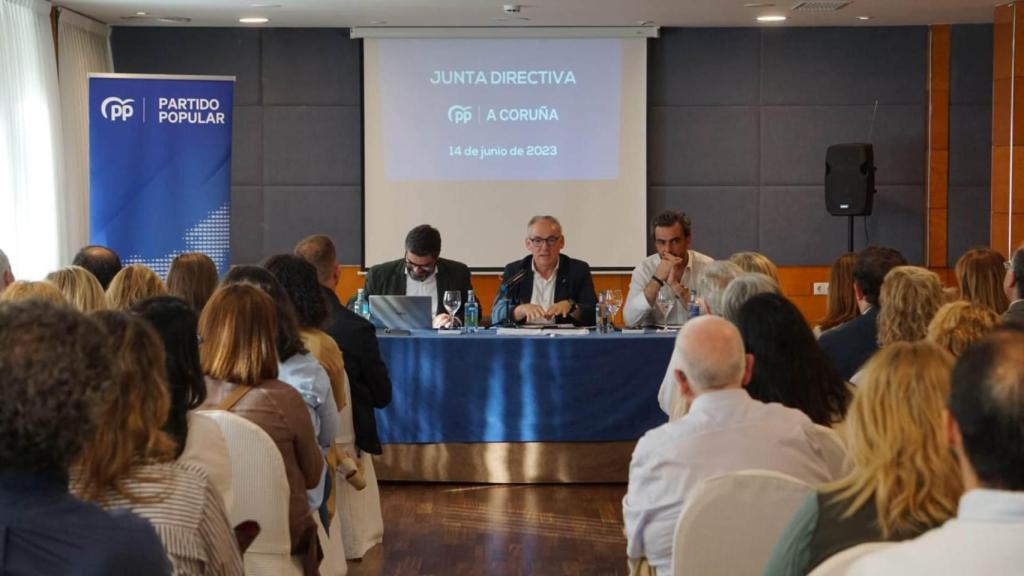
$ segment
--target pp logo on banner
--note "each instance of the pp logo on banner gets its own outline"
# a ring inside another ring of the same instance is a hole
[[[101,104],[101,114],[105,120],[127,122],[134,114],[134,99],[129,98],[123,99],[111,96],[103,100]]]
[[[468,124],[473,118],[472,108],[469,106],[453,105],[448,110],[448,119],[450,123],[459,124]]]

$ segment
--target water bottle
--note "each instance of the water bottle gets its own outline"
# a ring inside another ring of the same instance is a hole
[[[474,291],[470,288],[467,295],[467,301],[464,310],[464,324],[466,332],[476,332],[479,325],[479,305],[476,299]]]
[[[364,288],[358,289],[357,298],[354,306],[356,313],[368,320],[370,319],[370,311],[368,299],[366,298]]]
[[[689,304],[689,318],[697,318],[700,314],[700,303],[696,293],[695,292],[691,292]]]

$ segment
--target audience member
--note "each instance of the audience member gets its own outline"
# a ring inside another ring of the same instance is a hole
[[[14,282],[15,278],[8,258],[4,252],[0,249],[0,292],[3,292],[7,286]]]
[[[698,293],[700,294],[703,306],[703,313],[707,314],[722,315],[722,301],[725,289],[736,278],[744,274],[741,268],[730,261],[713,261],[706,266],[698,282]]]
[[[711,477],[752,468],[773,470],[788,474],[809,483],[821,483],[833,480],[823,453],[822,439],[825,432],[802,413],[778,404],[766,404],[752,399],[743,388],[750,380],[754,359],[744,351],[742,339],[736,327],[721,318],[706,316],[688,321],[681,329],[677,341],[681,351],[681,368],[676,374],[681,393],[691,407],[687,416],[648,431],[639,441],[633,453],[630,469],[628,490],[623,502],[628,556],[633,559],[645,558],[658,574],[670,574],[672,543],[676,521],[690,491],[702,481]]]
[[[1024,243],[1015,251],[1011,260],[1005,263],[1006,271],[1004,281],[1004,291],[1010,303],[1006,311],[1003,315],[1003,321],[1007,323],[1014,323],[1024,325]]]
[[[852,395],[845,382],[836,372],[818,345],[799,310],[781,294],[763,293],[751,297],[739,310],[735,322],[742,336],[745,350],[755,358],[751,379],[745,388],[751,398],[765,402],[777,402],[805,413],[813,422],[827,427],[843,421]]]
[[[956,462],[945,444],[942,416],[954,359],[936,345],[926,342],[900,342],[887,347],[870,359],[864,370],[864,378],[851,405],[845,426],[849,456],[854,468],[846,478],[820,488],[806,500],[794,515],[765,568],[765,576],[803,576],[833,554],[866,542],[902,540],[914,537],[942,523],[955,513],[956,502],[963,490]]]
[[[77,462],[71,489],[83,500],[92,501],[110,510],[126,508],[151,522],[159,535],[176,575],[241,575],[243,571],[241,557],[221,499],[201,467],[175,461],[175,441],[161,429],[169,415],[170,401],[167,389],[164,352],[160,338],[144,320],[123,312],[101,311],[93,314],[109,337],[113,349],[112,384],[97,401],[98,423],[95,434],[85,445]]]
[[[1003,289],[1003,283],[1005,271],[1004,265],[1005,261],[1004,257],[996,251],[989,248],[974,248],[964,253],[957,261],[955,265],[955,274],[961,298],[967,301],[990,309],[999,315],[1007,311],[1009,300]]]
[[[295,311],[291,300],[278,281],[267,269],[257,266],[236,266],[229,271],[224,280],[224,286],[242,283],[254,285],[269,295],[274,302],[277,315],[277,329],[278,379],[296,389],[302,397],[309,413],[317,440],[322,452],[327,453],[338,435],[340,424],[336,395],[341,397],[344,406],[344,388],[334,391],[327,373],[315,356],[309,353],[301,338]],[[319,508],[323,502],[325,485],[322,480],[319,485],[309,492],[310,507],[314,509]]]
[[[878,348],[877,326],[876,321],[879,311],[879,296],[885,275],[894,267],[907,264],[905,258],[897,251],[890,248],[875,246],[869,246],[857,254],[853,269],[853,287],[830,286],[830,290],[852,289],[860,313],[857,317],[822,334],[818,342],[842,378],[849,381],[861,366]]]
[[[650,232],[654,240],[656,252],[643,260],[633,271],[626,303],[622,313],[626,326],[654,325],[660,320],[656,311],[656,298],[660,291],[681,299],[682,304],[676,306],[665,322],[672,324],[681,324],[686,321],[690,290],[697,288],[707,266],[713,262],[712,258],[690,249],[692,241],[692,222],[684,212],[665,210],[651,220]]]
[[[500,292],[492,307],[491,314],[492,323],[497,324],[505,321],[509,316],[517,323],[538,324],[571,323],[575,325],[594,325],[596,321],[595,312],[597,300],[589,265],[583,261],[561,254],[565,241],[561,224],[554,216],[535,216],[528,222],[525,246],[531,255],[506,265],[502,277],[510,285],[503,298]],[[520,278],[517,282],[511,282],[514,277]]]
[[[272,299],[256,286],[238,284],[219,288],[209,300],[201,315],[199,327],[201,364],[207,376],[207,398],[204,408],[227,410],[247,419],[261,427],[274,441],[282,456],[290,487],[289,518],[292,554],[298,556],[306,576],[317,575],[320,553],[316,526],[310,512],[306,491],[317,487],[323,475],[324,462],[303,399],[294,388],[276,379],[278,372],[276,311]]]
[[[206,400],[207,392],[199,357],[198,318],[193,308],[182,299],[172,296],[157,296],[140,301],[131,308],[131,312],[147,320],[160,336],[164,346],[168,387],[170,395],[170,412],[163,429],[176,442],[176,455],[179,462],[192,463],[204,469],[210,481],[221,496],[229,516],[233,506],[232,473],[227,445],[219,426],[214,420],[196,411]]]
[[[1006,327],[997,330],[966,350],[955,365],[945,421],[946,437],[959,462],[963,483],[967,491],[960,499],[956,518],[910,542],[903,543],[862,559],[851,570],[851,574],[879,576],[1018,574],[1024,564],[1024,446],[1024,331],[1018,327]]]
[[[856,258],[856,253],[849,252],[841,255],[836,259],[831,267],[826,309],[826,315],[814,330],[816,336],[834,327],[845,323],[857,317],[859,313],[853,290],[849,288],[853,285],[853,269]]]
[[[20,280],[12,283],[0,294],[0,302],[9,301],[18,301],[30,299],[40,299],[48,301],[55,304],[68,304],[60,290],[51,282],[47,281],[28,281]]]
[[[881,288],[880,299],[880,311],[878,317],[878,346],[883,347],[898,341],[914,341],[926,338],[929,324],[944,302],[943,287],[937,275],[929,270],[914,266],[899,266],[892,269],[886,276]]]
[[[949,352],[955,357],[959,357],[968,346],[981,338],[1000,323],[1000,317],[992,309],[961,300],[943,305],[936,313],[928,327],[927,336],[928,340],[934,342]]]
[[[99,310],[106,309],[106,301],[104,291],[95,276],[87,270],[79,266],[72,265],[53,272],[47,275],[46,279],[54,284],[64,296],[66,300],[79,310],[87,313]]]
[[[761,253],[749,252],[740,252],[732,254],[728,260],[736,264],[746,273],[758,273],[763,274],[773,279],[777,284],[781,285],[778,274],[777,266],[768,258]]]
[[[150,297],[166,294],[166,289],[158,275],[146,266],[139,264],[132,264],[118,271],[106,290],[106,296],[108,307],[112,310],[126,310],[137,302]]]
[[[217,287],[219,279],[218,272],[215,264],[207,255],[198,252],[178,254],[172,262],[166,278],[167,292],[182,299],[194,308],[197,312],[201,312],[207,301]]]
[[[756,273],[745,273],[729,283],[723,294],[721,306],[722,310],[721,316],[731,322],[735,323],[739,310],[746,301],[757,294],[768,293],[781,294],[780,288],[774,280],[764,274]]]
[[[315,267],[322,297],[328,312],[323,331],[332,337],[344,356],[344,369],[348,377],[352,403],[353,420],[358,448],[372,454],[382,454],[382,449],[378,435],[374,409],[382,409],[391,402],[392,387],[386,366],[381,357],[375,329],[367,320],[341,305],[335,292],[338,279],[335,247],[332,240],[324,235],[314,235],[303,240],[295,247],[295,253],[309,262]],[[301,266],[293,259],[282,258],[276,261],[267,260],[264,264],[280,281],[298,309],[301,300],[313,304],[312,289],[307,290],[308,268]],[[324,359],[310,345],[309,340],[304,340],[318,358]],[[307,330],[313,326],[303,325]]]
[[[69,464],[78,457],[82,444],[90,438],[97,423],[95,404],[111,384],[111,351],[100,325],[71,308],[39,300],[0,304],[0,385],[5,399],[0,404],[0,531],[3,535],[3,552],[0,556],[0,573],[30,576],[136,574],[161,575],[170,573],[160,541],[149,523],[124,510],[108,513],[92,503],[82,502],[68,493]]]
[[[440,257],[441,249],[441,236],[438,230],[426,224],[414,227],[405,237],[405,254],[403,258],[375,265],[368,270],[365,279],[365,295],[394,295],[427,296],[431,297],[431,309],[435,311],[434,326],[439,327],[450,324],[450,318],[444,306],[443,298],[446,291],[458,291],[461,295],[461,302],[467,302],[468,291],[472,289],[470,270],[464,263]],[[455,313],[460,319],[464,318],[463,306]]]
[[[82,248],[74,257],[72,264],[85,268],[97,278],[104,290],[107,290],[113,278],[122,268],[122,263],[116,252],[104,246],[92,245]]]

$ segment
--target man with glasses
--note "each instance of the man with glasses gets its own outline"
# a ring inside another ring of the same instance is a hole
[[[627,326],[653,325],[658,323],[681,324],[687,320],[687,309],[692,289],[696,288],[705,268],[713,259],[690,248],[692,240],[692,226],[690,218],[683,212],[665,210],[653,218],[651,226],[656,252],[642,261],[633,271],[627,301],[623,310],[623,319]],[[668,318],[661,318],[656,309],[656,301],[660,291],[676,299]]]
[[[1006,273],[1004,280],[1004,290],[1010,302],[1010,306],[1003,315],[1003,322],[1024,325],[1024,243],[1015,252],[1011,260],[1005,263]]]
[[[435,315],[433,323],[435,327],[447,325],[450,319],[443,305],[443,296],[446,291],[457,290],[461,292],[461,302],[466,303],[468,290],[472,289],[470,270],[465,264],[440,257],[441,247],[441,237],[438,230],[426,224],[414,227],[405,238],[405,258],[376,265],[368,270],[365,281],[365,295],[392,295],[429,296]],[[456,313],[461,322],[464,316],[463,306]]]
[[[565,242],[560,222],[554,216],[534,216],[528,223],[525,245],[530,254],[521,260],[510,263],[505,267],[502,278],[507,287],[504,299],[500,292],[492,308],[491,319],[494,324],[502,322],[510,315],[516,323],[539,324],[571,323],[578,326],[595,325],[595,308],[597,301],[589,265],[585,262],[560,254]]]

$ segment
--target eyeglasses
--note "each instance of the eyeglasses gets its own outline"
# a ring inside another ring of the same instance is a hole
[[[561,236],[551,236],[546,238],[540,237],[532,237],[527,239],[533,246],[538,248],[545,244],[550,247],[556,245],[561,238]]]
[[[407,270],[411,271],[413,270],[417,270],[425,272],[432,272],[436,266],[437,262],[435,261],[428,264],[420,264],[414,263],[406,259],[405,263]]]

